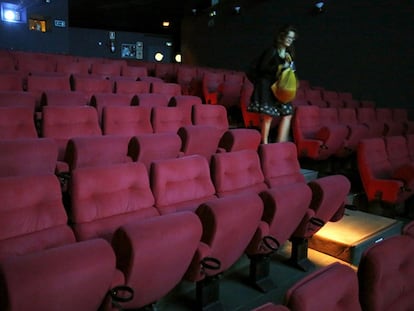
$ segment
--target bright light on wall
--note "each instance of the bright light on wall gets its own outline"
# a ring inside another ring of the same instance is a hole
[[[15,23],[25,23],[27,20],[26,13],[26,9],[22,8],[18,5],[11,3],[9,3],[1,2],[1,20],[6,22]]]
[[[182,62],[182,58],[181,54],[176,54],[175,59],[175,60],[177,63],[181,63]]]
[[[156,61],[160,61],[159,62],[163,60],[164,56],[161,52],[157,52],[154,57]]]
[[[162,24],[163,27],[168,28],[170,26],[170,22],[168,21],[163,21]]]

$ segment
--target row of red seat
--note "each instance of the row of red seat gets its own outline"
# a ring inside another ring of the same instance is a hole
[[[292,127],[294,140],[298,148],[299,156],[309,158],[316,160],[323,160],[333,156],[340,157],[346,157],[355,152],[360,141],[366,138],[380,137],[398,135],[406,135],[414,133],[414,123],[408,120],[407,114],[407,110],[402,108],[321,108],[317,106],[298,106],[293,118]]]
[[[344,212],[344,201],[349,189],[349,181],[341,175],[320,178],[307,184],[299,169],[294,143],[261,145],[260,151],[246,150],[213,154],[210,164],[203,156],[197,155],[153,161],[149,172],[143,163],[108,164],[74,169],[71,174],[69,189],[70,203],[67,209],[71,227],[67,227],[58,180],[51,171],[30,172],[30,168],[39,169],[34,156],[30,161],[14,163],[23,173],[18,176],[5,176],[0,178],[2,199],[0,254],[4,284],[7,291],[3,304],[41,306],[65,302],[72,310],[75,303],[88,305],[92,311],[100,304],[106,291],[115,285],[126,285],[136,291],[133,300],[124,305],[128,308],[140,308],[161,298],[184,278],[196,283],[199,304],[204,306],[220,302],[216,294],[205,301],[205,291],[219,284],[219,275],[231,266],[245,253],[250,257],[252,285],[268,291],[271,277],[264,267],[269,265],[270,255],[289,238],[293,244],[291,262],[302,269],[308,268],[310,263],[305,253],[294,251],[298,246],[303,250],[307,240],[327,222],[339,220]],[[39,282],[54,295],[52,300],[37,300],[35,293]],[[9,163],[20,158],[9,145]],[[91,259],[84,257],[85,247],[94,252]],[[15,280],[25,280],[25,291],[21,291],[21,283]],[[23,211],[26,220],[33,216],[33,221],[24,221],[21,217]],[[96,265],[97,256],[101,257],[102,264]],[[13,196],[17,188],[23,195]],[[32,151],[43,152],[40,146]],[[39,273],[29,274],[34,268]],[[75,296],[81,299],[67,301]],[[69,269],[56,269],[57,265]],[[112,251],[107,242],[112,244]]]
[[[414,172],[413,168],[414,158],[414,134],[404,136],[392,136],[381,138],[381,137],[362,140],[358,147],[358,166],[363,186],[369,202],[377,202],[383,204],[388,213],[395,215],[397,212],[396,205],[402,204],[414,195]]]
[[[286,291],[284,305],[277,305],[273,303],[268,303],[254,309],[253,311],[290,311],[313,310],[358,311],[362,310],[383,311],[394,309],[399,310],[410,310],[413,305],[411,295],[414,289],[413,285],[414,269],[414,221],[404,227],[403,236],[395,236],[371,246],[362,254],[361,261],[356,272],[351,268],[341,263],[334,263],[324,268],[320,269],[300,280]]]

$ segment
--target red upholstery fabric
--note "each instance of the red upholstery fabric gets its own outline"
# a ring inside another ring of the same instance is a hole
[[[346,140],[347,147],[354,151],[356,151],[359,141],[365,138],[368,138],[369,134],[369,129],[366,125],[359,123],[357,117],[355,108],[341,108],[338,112],[338,118],[341,123],[346,125],[349,129],[349,134]]]
[[[223,134],[219,144],[219,146],[227,152],[231,152],[243,150],[252,150],[257,151],[261,142],[261,136],[260,132],[254,129],[248,129],[238,128],[236,129],[229,129]]]
[[[181,87],[180,84],[176,83],[158,82],[155,82],[151,83],[151,93],[154,93],[163,94],[167,95],[170,100],[172,97],[182,95]]]
[[[144,66],[124,66],[126,65],[122,66],[122,72],[121,70],[122,76],[129,77],[136,79],[139,79],[137,78],[148,76],[148,69]]]
[[[21,106],[29,108],[34,112],[35,111],[36,101],[36,95],[34,94],[23,91],[0,91],[0,107],[16,107]]]
[[[37,138],[38,136],[35,125],[34,118],[34,112],[32,108],[28,107],[0,107],[0,139],[6,139],[29,138]]]
[[[119,164],[132,162],[132,158],[128,156],[128,149],[130,138],[127,136],[119,136],[108,135],[104,136],[89,136],[72,138],[68,142],[65,157],[65,162],[68,164],[71,171],[75,169],[84,167],[103,166],[114,164]]]
[[[334,155],[341,157],[345,157],[349,155],[351,150],[348,147],[347,139],[350,133],[349,128],[344,124],[339,121],[339,109],[334,107],[327,108],[320,108],[320,124],[323,124],[323,126],[318,132],[316,136],[326,142],[333,133],[339,136],[335,139],[340,140],[336,145],[337,150]],[[333,130],[334,127],[335,132]]]
[[[227,108],[228,109],[234,107],[239,107],[240,103],[241,95],[243,84],[240,82],[224,81],[219,85],[218,90],[218,100],[217,104],[221,105]]]
[[[147,107],[125,106],[108,106],[103,108],[102,117],[102,130],[104,135],[121,135],[132,136],[147,133],[153,133],[153,130],[151,122],[151,108]]]
[[[102,237],[110,241],[114,232],[122,225],[127,222],[149,217],[157,216],[158,212],[154,207],[154,198],[149,185],[148,173],[143,164],[139,163],[130,163],[100,167],[92,167],[73,170],[71,182],[72,220],[74,224],[73,227],[78,240],[84,240],[97,237]]]
[[[92,240],[87,242],[75,243],[23,256],[11,257],[1,261],[0,266],[0,298],[0,310],[98,310],[111,286],[112,279],[115,272],[115,258],[111,246],[103,240]]]
[[[150,173],[151,187],[156,201],[155,205],[161,214],[169,213],[181,210],[190,210],[195,211],[199,205],[215,197],[215,189],[210,177],[209,165],[206,159],[199,155],[192,155],[174,159],[170,159],[155,161],[152,165]]]
[[[406,128],[405,125],[403,121],[394,120],[393,115],[393,109],[391,108],[375,108],[376,116],[377,121],[384,123],[385,128],[384,133],[387,136],[405,135]]]
[[[220,129],[224,132],[224,131],[228,130],[229,126],[226,109],[222,106],[198,105],[192,107],[193,108],[192,121],[194,125],[205,125],[214,126]]]
[[[121,72],[121,63],[112,61],[111,62],[103,63],[97,62],[92,64],[91,69],[91,74],[101,75],[102,76],[109,77],[116,76],[120,76]]]
[[[247,108],[250,103],[251,96],[253,92],[254,88],[254,86],[250,81],[246,80],[243,85],[241,93],[240,103],[240,107],[245,127],[248,128],[254,127],[259,128],[261,123],[260,118],[260,114],[256,113],[249,112],[248,113]]]
[[[57,61],[56,66],[56,72],[58,72],[70,74],[80,74],[84,75],[89,74],[91,63],[86,61],[65,61],[61,60],[63,61]]]
[[[143,93],[149,93],[151,84],[148,82],[144,81],[140,81],[125,79],[121,79],[119,78],[115,80],[115,93],[120,94],[134,94],[132,95]]]
[[[82,106],[90,104],[90,99],[87,94],[83,92],[69,91],[53,91],[47,90],[42,95],[41,102],[41,106]]]
[[[382,122],[377,120],[375,108],[360,107],[362,108],[356,108],[358,120],[359,122],[367,125],[369,129],[369,137],[371,138],[378,137],[382,137],[385,133],[386,127],[385,129],[385,124]]]
[[[203,273],[199,258],[196,255],[186,274],[186,279],[194,281],[198,281],[202,279],[206,276],[216,275],[230,268],[243,254],[259,225],[263,210],[263,203],[257,194],[242,194],[228,197],[214,199],[202,204],[196,211],[203,225],[203,232],[201,241],[209,247],[207,256],[203,257],[212,257],[220,261],[220,268],[216,270],[205,269]]]
[[[177,133],[168,132],[166,133],[142,134],[132,137],[129,148],[129,154],[132,158],[135,161],[143,163],[146,167],[149,170],[153,162],[158,160],[165,159],[170,159],[179,157],[182,153],[180,152],[181,148],[181,140]]]
[[[307,157],[316,160],[323,160],[328,158],[337,152],[341,147],[346,136],[342,127],[334,126],[325,126],[321,121],[320,112],[320,108],[316,106],[299,106],[296,110],[292,122],[293,135],[298,149],[298,155],[301,157]]]
[[[23,175],[50,174],[54,174],[56,168],[58,147],[52,139],[42,138],[29,138],[27,139],[22,139],[0,140],[0,161],[0,177]]]
[[[381,138],[372,138],[368,139],[365,139],[360,142],[357,153],[357,162],[362,183],[366,194],[369,201],[380,200],[392,204],[402,202],[410,196],[412,192],[405,191],[403,182],[392,178],[393,170],[387,154],[384,140]]]
[[[400,310],[411,310],[413,306],[413,301],[412,296],[414,292],[414,285],[413,281],[414,275],[414,266],[413,262],[414,254],[414,238],[407,236],[394,236],[371,246],[362,255],[358,270],[360,300],[363,310],[371,311]]]
[[[358,300],[358,280],[355,272],[348,266],[338,263],[333,264],[319,269],[297,282],[286,292],[285,296],[286,304],[289,310],[295,311],[304,310],[308,311],[329,310],[347,311],[351,310],[360,311],[361,307]],[[329,285],[335,284],[334,287]]]
[[[25,58],[19,57],[17,65],[17,70],[21,73],[28,76],[28,75],[38,73],[54,72],[56,68],[56,63],[52,61],[45,59],[38,59],[34,58],[26,57]]]
[[[90,98],[95,94],[102,93],[113,93],[113,81],[99,75],[91,75],[73,74],[71,77],[71,86],[72,90],[77,91],[81,91],[87,93]]]
[[[153,107],[152,110],[151,122],[155,133],[159,133],[170,132],[177,133],[178,129],[183,126],[191,125],[192,124],[190,111],[184,107]]]
[[[46,90],[65,91],[71,91],[70,84],[69,75],[61,73],[63,74],[49,75],[31,75],[27,77],[27,91],[32,92],[36,92],[40,94]]]
[[[205,105],[206,104],[217,104],[217,93],[219,85],[223,83],[224,81],[224,73],[222,72],[217,72],[209,71],[205,70],[202,79],[202,92]]]
[[[128,223],[121,227],[114,236],[113,245],[117,255],[119,268],[127,275],[126,284],[134,289],[134,299],[130,302],[123,304],[124,308],[139,308],[154,302],[168,293],[180,282],[194,255],[200,240],[202,229],[199,219],[193,212],[179,212]]]
[[[176,76],[177,74],[176,81],[177,83],[181,85],[182,93],[184,95],[194,95],[194,90],[192,90],[192,83],[193,81],[196,77],[196,68],[191,66],[187,66],[182,64],[183,65],[178,66]]]
[[[52,174],[47,174],[43,175],[17,176],[0,178],[0,196],[2,200],[0,207],[0,259],[15,255],[21,255],[74,242],[75,241],[73,233],[67,225],[67,217],[62,202],[61,191],[58,179]]]
[[[407,139],[404,136],[400,135],[398,136],[390,136],[384,137],[384,139],[387,155],[393,170],[397,169],[403,165],[411,163],[408,147]]]
[[[204,156],[210,162],[211,157],[214,153],[219,152],[219,143],[222,136],[222,131],[216,127],[199,125],[191,125],[189,126],[181,127],[178,131],[178,135],[180,136],[182,143],[181,151],[183,152],[183,155],[189,155],[198,154]]]
[[[46,106],[43,108],[42,131],[42,136],[55,139],[59,147],[58,160],[63,160],[64,158],[67,142],[70,138],[80,136],[101,135],[101,129],[99,125],[97,112],[96,112],[95,108],[87,106],[81,106],[77,107],[73,106],[67,107]]]
[[[154,76],[159,78],[166,82],[171,82],[176,81],[176,67],[174,63],[156,63],[155,65]]]
[[[95,94],[91,97],[90,104],[91,106],[95,107],[98,113],[98,119],[101,124],[102,122],[102,112],[104,107],[109,106],[129,106],[132,104],[133,100],[133,95],[129,94],[125,94],[101,93],[93,93]]]
[[[264,177],[260,165],[260,161],[257,152],[252,150],[243,150],[239,151],[215,154],[212,158],[211,169],[212,179],[215,186],[216,192],[219,197],[245,192],[248,191],[258,193],[268,189],[264,181]]]
[[[170,97],[165,95],[166,94],[150,93],[140,93],[138,94],[137,95],[137,105],[141,107],[164,107],[168,106],[168,104]]]
[[[15,72],[4,72],[0,73],[0,90],[3,91],[23,91],[24,89],[24,83],[23,76],[21,73]]]

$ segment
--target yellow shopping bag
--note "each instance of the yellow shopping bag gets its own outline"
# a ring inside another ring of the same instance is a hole
[[[279,78],[276,82],[271,85],[271,89],[274,95],[279,102],[283,103],[287,103],[291,101],[295,98],[298,85],[298,81],[294,70],[290,67],[283,70]]]

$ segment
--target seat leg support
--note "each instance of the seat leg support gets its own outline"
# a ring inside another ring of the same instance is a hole
[[[276,287],[276,286],[270,277],[270,261],[271,257],[268,255],[258,255],[250,257],[250,267],[249,276],[250,280],[254,285],[258,289],[263,292],[267,292],[272,289]]]
[[[313,268],[314,268],[314,264],[309,260],[308,255],[308,239],[304,238],[296,238],[296,237],[291,239],[292,245],[291,256],[288,262],[291,265],[303,271],[308,271]]]
[[[196,283],[196,291],[197,309],[203,311],[220,311],[224,310],[222,305],[219,299],[220,285],[219,281],[220,277],[218,274],[217,276],[207,277],[203,280]]]

